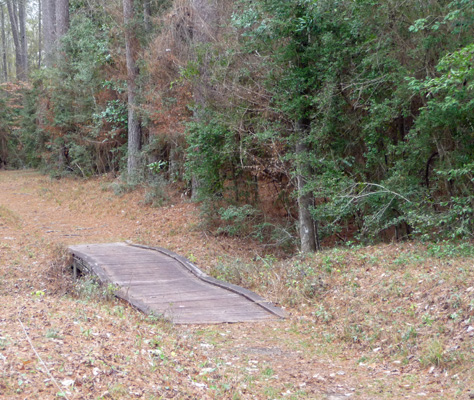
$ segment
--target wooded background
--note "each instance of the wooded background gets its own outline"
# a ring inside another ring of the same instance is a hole
[[[10,0],[0,1],[1,34],[0,91],[0,166],[7,168],[40,168],[56,177],[75,174],[85,178],[104,173],[122,174],[120,191],[146,184],[149,201],[165,202],[167,184],[201,202],[204,220],[213,224],[219,234],[252,236],[271,245],[291,249],[296,243],[304,253],[339,242],[417,238],[428,239],[472,239],[474,196],[474,9],[472,1],[374,0],[242,0],[237,2],[222,0]]]

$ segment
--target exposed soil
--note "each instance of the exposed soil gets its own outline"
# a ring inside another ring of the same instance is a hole
[[[324,285],[332,285],[324,304],[333,309],[332,315],[325,319],[317,299],[293,305],[279,293],[251,287],[263,296],[288,306],[289,319],[264,323],[199,326],[176,326],[144,315],[87,282],[78,289],[71,290],[70,279],[60,267],[66,245],[130,240],[137,243],[164,247],[188,257],[205,271],[211,271],[226,258],[240,259],[243,264],[266,255],[264,248],[257,243],[213,235],[199,230],[198,207],[177,195],[172,204],[157,208],[142,204],[143,194],[140,190],[118,196],[108,189],[110,178],[104,177],[86,181],[69,179],[53,180],[34,171],[0,171],[0,399],[50,399],[54,398],[83,399],[173,398],[180,399],[293,399],[468,398],[471,389],[473,337],[467,334],[453,343],[468,352],[462,361],[450,367],[449,362],[428,364],[415,361],[416,355],[393,356],[377,345],[370,347],[327,338],[342,336],[337,308],[350,302],[336,278],[328,278]],[[361,297],[360,307],[366,314],[371,312],[368,304],[378,304],[375,298]],[[446,324],[446,328],[470,333],[471,320],[461,327],[461,323]],[[458,287],[464,305],[469,299],[469,281]],[[359,276],[360,285],[377,284],[377,280],[364,282],[365,276]],[[382,279],[373,266],[369,274]],[[384,252],[384,247],[374,247],[370,252]],[[402,251],[392,245],[389,252],[398,253]],[[399,297],[410,305],[417,301]],[[472,260],[467,260],[465,266],[472,269]],[[451,289],[436,294],[442,297]],[[383,311],[388,314],[393,304]],[[337,298],[344,299],[344,303],[337,303]],[[381,311],[373,309],[374,315]]]

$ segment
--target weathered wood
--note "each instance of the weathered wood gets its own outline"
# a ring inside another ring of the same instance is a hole
[[[69,250],[74,256],[74,270],[96,274],[104,284],[118,285],[117,296],[126,300],[143,312],[165,317],[178,324],[193,324],[259,321],[284,317],[284,312],[254,293],[243,288],[209,277],[188,260],[168,250],[126,243],[110,243],[106,244],[97,244],[70,246]]]

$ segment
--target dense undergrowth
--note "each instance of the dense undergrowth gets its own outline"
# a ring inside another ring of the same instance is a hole
[[[164,183],[179,185],[182,194],[203,201],[203,215],[220,224],[222,235],[253,236],[271,244],[292,247],[297,243],[298,197],[311,196],[308,211],[317,226],[318,241],[329,243],[357,240],[364,243],[397,240],[473,239],[473,143],[472,138],[473,72],[472,65],[474,14],[469,0],[448,0],[439,2],[405,1],[299,1],[292,3],[277,1],[202,2],[187,0],[165,1],[149,0],[146,8],[136,6],[135,13],[139,75],[136,110],[141,122],[142,142],[139,173],[142,184],[151,184],[146,202],[165,203]],[[28,82],[1,84],[0,89],[0,165],[9,168],[38,167],[58,178],[70,175],[86,177],[108,173],[125,176],[127,157],[127,89],[121,3],[95,1],[70,3],[70,29],[60,41],[54,64],[31,72]]]

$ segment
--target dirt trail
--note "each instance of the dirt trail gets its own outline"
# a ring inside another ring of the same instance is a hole
[[[198,241],[201,246],[206,244],[197,232],[190,232],[191,225],[197,223],[194,205],[183,202],[175,206],[164,207],[159,209],[140,205],[141,193],[126,194],[119,198],[106,188],[111,183],[106,179],[98,179],[89,181],[53,180],[32,171],[26,172],[1,172],[0,177],[1,192],[0,205],[12,211],[21,221],[22,231],[43,239],[70,244],[85,242],[132,240],[153,241],[178,249],[190,241]]]
[[[418,387],[428,385],[425,391],[399,384],[399,374],[393,366],[359,367],[356,354],[345,354],[336,346],[331,346],[314,327],[314,322],[291,311],[289,319],[270,323],[203,326],[172,326],[165,322],[148,318],[125,304],[113,299],[100,300],[101,290],[85,285],[80,299],[59,293],[51,293],[45,272],[56,254],[58,245],[129,240],[139,243],[165,247],[191,258],[203,269],[216,264],[224,254],[246,260],[264,251],[255,244],[215,237],[197,230],[197,208],[186,201],[156,209],[139,203],[144,195],[139,191],[118,197],[108,190],[109,179],[101,178],[88,181],[70,180],[52,180],[33,171],[0,172],[0,399],[51,399],[55,398],[84,399],[172,398],[181,399],[333,399],[352,398],[369,399],[392,398],[446,398],[444,394],[429,386],[429,376],[415,377]]]

